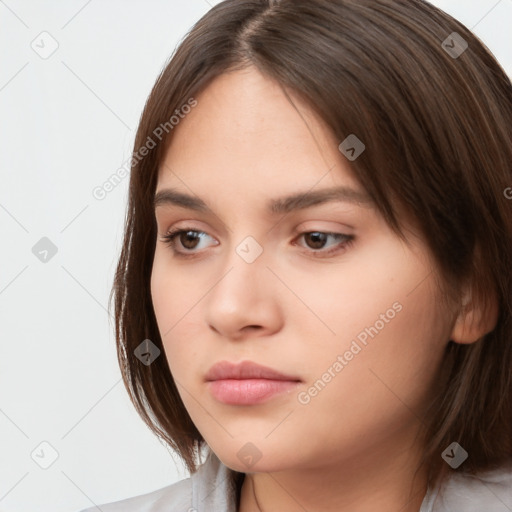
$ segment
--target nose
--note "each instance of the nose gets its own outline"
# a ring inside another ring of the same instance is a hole
[[[264,336],[274,333],[281,329],[283,320],[282,307],[282,300],[279,300],[279,281],[271,270],[267,266],[268,262],[265,251],[253,261],[249,262],[242,257],[233,249],[225,261],[219,274],[219,278],[208,295],[205,304],[205,319],[209,327],[219,335],[226,338],[239,340],[249,335]]]

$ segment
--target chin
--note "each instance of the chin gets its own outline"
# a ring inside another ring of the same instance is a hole
[[[249,441],[232,441],[229,447],[225,446],[218,450],[211,448],[224,465],[233,470],[238,472],[247,473],[272,472],[284,470],[295,464],[292,454],[277,450],[272,446],[267,443],[257,441],[253,443]]]

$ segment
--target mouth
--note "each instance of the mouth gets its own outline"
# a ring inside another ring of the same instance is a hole
[[[276,395],[293,391],[302,381],[299,377],[285,374],[273,369],[248,361],[244,361],[238,364],[223,361],[212,366],[206,375],[205,380],[212,395],[220,402],[230,405],[253,405],[265,402]]]

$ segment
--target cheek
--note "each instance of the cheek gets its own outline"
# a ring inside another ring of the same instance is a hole
[[[340,390],[335,391],[338,385],[345,389],[362,388],[357,394],[367,406],[372,402],[372,395],[387,385],[392,390],[409,395],[413,402],[427,391],[441,359],[449,330],[450,320],[439,304],[437,291],[430,267],[424,260],[405,250],[398,242],[383,243],[377,249],[359,251],[356,259],[346,262],[347,268],[337,272],[327,269],[325,275],[318,275],[316,281],[316,292],[308,294],[309,303],[336,336],[321,328],[322,335],[316,335],[316,341],[311,361],[315,361],[315,371],[311,373],[312,380],[317,379],[332,366],[338,356],[346,356],[346,367],[338,374],[343,375],[332,388],[332,401]]]
[[[332,409],[343,398],[345,409],[353,412],[348,421],[365,423],[369,426],[377,416],[383,429],[386,424],[392,429],[397,423],[393,418],[408,418],[413,410],[421,417],[421,410],[432,388],[436,373],[443,356],[449,322],[444,318],[436,301],[431,282],[425,281],[411,293],[409,286],[401,287],[399,282],[378,298],[373,295],[371,308],[354,309],[352,316],[346,317],[351,330],[335,345],[330,347],[331,358],[323,358],[323,373],[335,361],[338,355],[344,356],[346,362],[334,384],[317,404],[327,411]],[[338,329],[342,331],[342,324],[338,322]],[[316,377],[322,377],[320,372]]]
[[[166,253],[167,249],[163,248],[157,248],[154,259],[150,282],[151,290],[151,296],[153,307],[159,328],[164,344],[168,333],[170,334],[174,332],[181,318],[184,318],[188,311],[192,308],[193,304],[198,302],[201,296],[201,292],[195,284],[191,283],[190,277],[185,272],[181,272],[175,265],[172,269],[169,260],[170,256]]]
[[[389,322],[383,323],[379,315],[385,315],[385,320],[393,320],[401,304],[410,300],[414,296],[409,294],[428,273],[427,269],[409,253],[403,250],[401,245],[391,237],[382,235],[372,235],[368,241],[362,242],[353,250],[349,250],[336,264],[316,264],[314,271],[300,266],[279,268],[279,273],[287,283],[293,283],[293,291],[301,301],[291,299],[286,302],[291,307],[286,311],[291,319],[305,325],[311,323],[308,329],[315,330],[321,336],[336,335],[338,342],[349,339],[377,322],[380,329]]]
[[[179,380],[179,370],[188,366],[191,358],[190,352],[195,350],[191,341],[198,338],[194,333],[192,327],[189,323],[190,310],[196,292],[191,291],[191,287],[187,287],[183,277],[179,272],[169,272],[164,255],[156,251],[150,282],[152,302],[158,328],[168,362],[172,373]]]
[[[404,294],[399,298],[402,309],[396,308],[394,318],[388,317],[388,323],[376,323],[379,317],[372,313],[385,313],[388,301],[384,300],[382,306],[371,312],[354,310],[353,315],[339,320],[335,327],[341,334],[330,343],[323,337],[324,344],[322,348],[318,346],[301,356],[308,358],[310,369],[307,385],[301,397],[301,404],[294,414],[294,425],[300,424],[305,436],[316,437],[318,432],[325,432],[323,439],[331,439],[331,443],[343,447],[344,454],[355,453],[363,446],[377,445],[388,437],[409,425],[418,425],[434,382],[435,376],[443,355],[443,328],[437,314],[436,304],[426,287],[408,296]],[[343,334],[344,319],[352,331]],[[397,298],[393,291],[391,298]]]
[[[206,283],[202,286],[198,286],[197,282],[192,282],[193,276],[176,268],[171,269],[163,250],[155,255],[151,279],[151,296],[158,328],[170,370],[176,381],[186,385],[197,372],[197,366],[201,360],[200,355],[204,348],[200,345],[205,338],[204,325],[200,321],[201,302],[206,292],[213,285]]]

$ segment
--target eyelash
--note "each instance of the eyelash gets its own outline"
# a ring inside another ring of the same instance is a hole
[[[333,248],[326,251],[318,250],[314,250],[306,251],[312,253],[316,258],[325,257],[351,247],[355,239],[355,235],[347,235],[339,233],[316,231],[307,231],[299,234],[299,237],[309,234],[321,234],[341,238],[345,240]],[[196,234],[206,234],[205,232],[190,228],[178,228],[169,232],[169,233],[162,237],[162,241],[168,246],[169,246],[176,257],[184,258],[184,259],[197,257],[201,253],[191,253],[187,254],[176,250],[176,243],[175,239],[184,233],[192,232]],[[323,256],[317,256],[317,254],[321,254]]]

